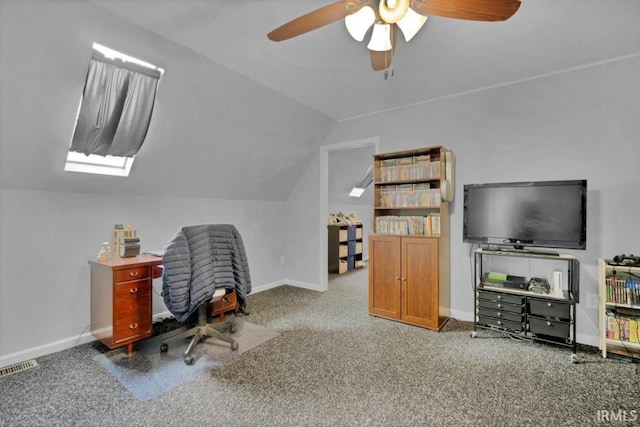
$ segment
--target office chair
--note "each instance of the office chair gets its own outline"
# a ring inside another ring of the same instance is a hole
[[[207,337],[215,337],[231,344],[231,350],[237,350],[238,344],[230,337],[221,333],[221,329],[229,325],[231,333],[235,331],[233,320],[229,322],[207,323],[207,303],[220,301],[228,293],[235,292],[239,307],[243,309],[246,304],[246,296],[252,289],[246,252],[240,234],[234,225],[226,224],[205,224],[182,227],[165,248],[163,255],[163,298],[166,306],[178,321],[184,322],[193,314],[197,312],[197,326],[161,341],[161,352],[167,351],[169,341],[182,338],[193,337],[184,355],[184,362],[189,365],[193,363],[192,351],[197,343]]]
[[[189,365],[193,364],[194,359],[191,354],[197,343],[209,337],[214,337],[231,344],[231,349],[234,351],[238,349],[238,343],[231,337],[222,333],[222,330],[228,327],[230,333],[235,333],[235,327],[233,320],[210,323],[207,322],[207,303],[211,303],[219,301],[225,297],[226,293],[225,289],[220,288],[215,291],[211,299],[200,304],[198,308],[197,317],[197,325],[185,331],[177,333],[162,340],[160,348],[161,352],[167,352],[169,342],[189,337],[193,337],[190,343],[184,353],[184,360],[185,364]]]

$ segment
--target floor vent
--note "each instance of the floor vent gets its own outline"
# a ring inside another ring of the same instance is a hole
[[[16,364],[0,369],[0,377],[3,377],[19,372],[38,366],[36,360],[30,360]]]

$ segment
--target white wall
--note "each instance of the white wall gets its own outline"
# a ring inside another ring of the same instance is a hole
[[[87,334],[90,321],[90,287],[88,259],[96,257],[103,241],[109,241],[113,224],[132,222],[141,239],[142,250],[163,249],[165,245],[183,225],[207,223],[234,223],[242,235],[247,252],[254,291],[283,284],[284,268],[280,264],[280,256],[285,253],[282,220],[285,209],[284,202],[241,201],[145,196],[123,196],[14,190],[0,190],[0,325],[0,367],[71,346],[93,339]],[[161,298],[154,295],[153,315],[167,312]],[[154,280],[154,290],[159,294],[162,288],[161,280]]]
[[[588,222],[587,251],[570,251],[581,260],[580,289],[582,298],[577,315],[577,342],[597,345],[597,310],[586,307],[587,293],[597,293],[597,258],[608,258],[620,253],[639,253],[640,229],[637,224],[637,213],[640,206],[640,169],[638,165],[640,158],[640,58],[636,56],[567,72],[423,104],[413,107],[338,123],[324,144],[336,144],[361,138],[363,133],[380,135],[380,152],[443,144],[456,154],[456,199],[451,205],[451,312],[453,317],[472,321],[473,301],[470,279],[471,275],[470,246],[462,242],[462,188],[464,184],[488,182],[569,179],[583,178],[588,180]]]
[[[254,286],[264,288],[282,284],[286,275],[280,259],[285,253],[285,200],[335,121],[154,33],[141,28],[88,1],[0,0],[0,366],[71,346],[89,338],[89,273],[87,259],[95,257],[114,224],[132,222],[142,238],[143,249],[161,249],[180,227],[187,224],[227,222],[237,225],[246,243]],[[128,179],[62,171],[94,41],[164,68],[149,131]],[[292,281],[317,284],[317,244],[309,251],[298,252],[297,242],[290,258]],[[154,299],[155,314],[165,310],[159,298]]]
[[[318,228],[321,220],[318,207],[319,193],[318,187],[319,175],[319,155],[317,154],[309,161],[309,166],[291,192],[286,202],[285,212],[281,220],[285,238],[285,275],[287,283],[306,288],[322,291],[327,290],[327,284],[320,281],[321,274],[320,269],[320,244],[318,240]]]

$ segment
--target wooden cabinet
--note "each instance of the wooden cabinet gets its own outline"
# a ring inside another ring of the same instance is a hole
[[[445,196],[445,188],[451,185],[451,165],[447,167],[445,158],[452,159],[452,154],[441,146],[374,155],[374,233],[369,236],[369,314],[439,331],[449,317],[449,216],[448,205],[450,193]]]
[[[106,262],[90,261],[91,291],[91,333],[104,344],[111,349],[118,348],[126,345],[128,353],[132,353],[134,342],[152,336],[152,280],[161,273],[156,269],[162,263],[162,258],[146,255],[128,258],[116,258]]]
[[[369,314],[428,328],[439,331],[448,318],[448,286],[441,287],[438,250],[439,238],[410,237],[371,235],[369,241]]]
[[[334,224],[328,225],[328,272],[335,273],[341,274],[352,270],[361,266],[363,261],[363,227],[360,222],[355,224]]]

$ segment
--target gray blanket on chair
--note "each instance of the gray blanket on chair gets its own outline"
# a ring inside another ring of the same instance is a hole
[[[234,225],[222,224],[184,226],[168,244],[163,255],[163,298],[167,307],[177,320],[183,322],[198,309],[199,305],[209,299],[218,287],[236,291],[239,307],[244,308],[246,304],[246,295],[251,292],[251,283],[247,256],[241,236]]]

